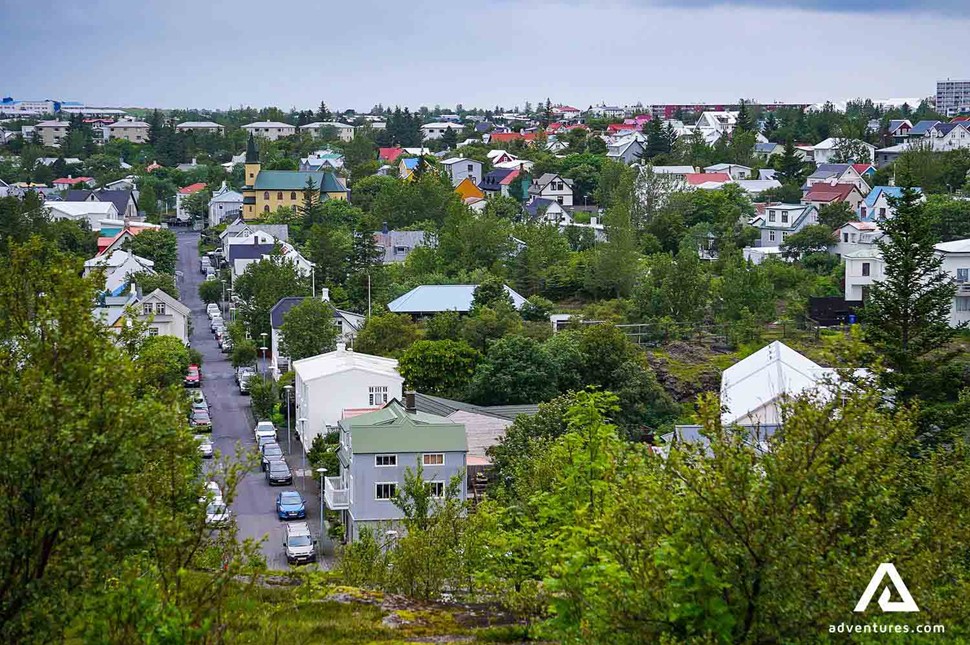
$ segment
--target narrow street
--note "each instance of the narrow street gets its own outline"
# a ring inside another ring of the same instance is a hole
[[[210,329],[205,307],[198,294],[198,288],[204,277],[199,270],[198,243],[201,235],[194,231],[176,231],[178,238],[178,270],[183,274],[179,280],[180,300],[192,310],[190,345],[203,354],[202,389],[209,404],[213,427],[212,439],[217,452],[230,457],[240,452],[256,450],[252,431],[255,423],[251,414],[249,396],[240,394],[228,356],[222,353]],[[285,525],[275,515],[275,496],[282,490],[295,489],[304,494],[307,506],[307,521],[315,534],[320,531],[320,501],[318,485],[302,468],[302,453],[294,432],[292,440],[292,453],[285,458],[294,475],[294,485],[285,487],[270,487],[257,464],[240,482],[230,508],[237,522],[240,539],[263,539],[262,547],[269,569],[288,569],[282,546]],[[327,568],[332,564],[333,548],[328,539],[321,537],[319,547],[322,551],[320,566]],[[279,429],[280,445],[286,453],[288,446],[285,427]]]

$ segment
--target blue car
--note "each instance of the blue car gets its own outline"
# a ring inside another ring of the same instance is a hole
[[[301,494],[296,491],[284,491],[277,494],[276,508],[278,516],[281,520],[296,519],[302,519],[306,517],[305,501]]]

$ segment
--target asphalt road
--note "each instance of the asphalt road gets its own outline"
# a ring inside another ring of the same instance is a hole
[[[249,397],[240,393],[234,379],[234,371],[226,354],[222,353],[210,329],[205,307],[198,294],[198,287],[204,278],[199,269],[198,243],[201,234],[191,231],[178,231],[178,261],[180,300],[192,310],[190,345],[203,354],[202,389],[209,404],[213,427],[212,440],[217,451],[224,457],[232,458],[241,452],[256,450],[252,431],[255,423],[251,414]],[[298,442],[293,438],[293,454],[287,456],[287,461],[294,473],[294,487],[269,486],[258,464],[242,478],[230,508],[236,520],[240,539],[251,538],[262,541],[261,548],[270,569],[288,569],[282,546],[285,525],[275,515],[275,502],[278,491],[294,488],[303,492],[307,505],[307,519],[313,532],[318,534],[320,523],[318,485],[311,477],[301,477],[301,454]],[[332,563],[332,547],[326,538],[319,540],[325,554],[320,560],[320,566],[327,567]],[[287,444],[284,427],[279,434],[281,447],[286,451]],[[207,468],[217,469],[216,460],[207,460]]]

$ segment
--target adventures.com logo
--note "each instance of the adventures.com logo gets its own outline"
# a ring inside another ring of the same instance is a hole
[[[865,612],[879,589],[883,589],[877,601],[878,607],[885,613],[901,612],[916,613],[921,611],[893,563],[880,563],[853,611],[857,613]],[[905,634],[909,633],[930,634],[945,634],[945,626],[940,624],[909,625],[905,624],[880,623],[850,624],[842,623],[829,625],[829,632],[843,634]],[[888,577],[888,584],[883,585]],[[894,596],[899,599],[893,601]]]

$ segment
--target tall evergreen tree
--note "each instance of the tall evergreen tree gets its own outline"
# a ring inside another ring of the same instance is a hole
[[[784,151],[778,163],[776,177],[782,184],[799,184],[803,178],[804,164],[798,155],[792,140],[790,139],[785,143]]]
[[[864,311],[865,333],[868,341],[883,357],[888,368],[885,378],[900,400],[909,401],[916,397],[935,399],[936,374],[941,373],[953,356],[946,348],[955,333],[949,324],[950,311],[956,289],[952,279],[942,268],[942,259],[936,252],[932,221],[926,217],[919,193],[906,186],[899,198],[890,200],[896,211],[895,216],[881,221],[881,226],[886,235],[878,243],[884,262],[884,280],[871,285]]]
[[[739,102],[739,107],[734,132],[750,132],[755,129],[754,122],[747,102],[742,98]]]

